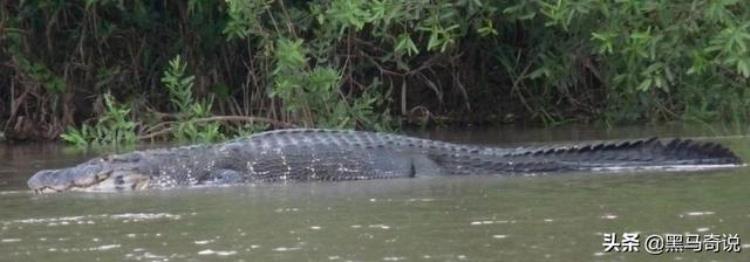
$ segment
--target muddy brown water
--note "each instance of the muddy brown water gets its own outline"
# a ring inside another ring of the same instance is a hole
[[[746,167],[696,172],[652,172],[609,174],[572,174],[525,177],[449,177],[332,183],[253,185],[219,188],[184,189],[114,194],[70,193],[35,196],[25,189],[25,180],[39,169],[73,165],[93,156],[58,145],[0,145],[0,261],[750,261],[750,169]],[[732,148],[744,159],[750,159],[750,138],[716,127],[636,127],[605,130],[585,127],[534,129],[435,130],[430,132],[414,132],[420,136],[463,143],[508,146],[605,139],[620,139],[658,135],[664,137],[697,137],[701,140],[720,142]],[[643,243],[648,235],[739,234],[741,252],[666,252],[660,255],[649,255],[642,244],[638,253],[604,252],[605,233],[638,233]]]

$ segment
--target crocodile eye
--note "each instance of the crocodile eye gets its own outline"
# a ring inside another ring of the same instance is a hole
[[[102,181],[106,179],[111,176],[111,171],[104,171],[106,172],[101,172],[95,175],[94,177],[96,182]]]

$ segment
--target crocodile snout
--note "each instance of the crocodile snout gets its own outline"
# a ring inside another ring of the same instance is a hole
[[[36,193],[40,193],[57,192],[64,191],[68,183],[62,179],[61,170],[41,170],[35,174],[27,181],[27,185]]]
[[[42,170],[38,172],[29,179],[27,183],[30,189],[37,193],[50,193],[70,191],[99,192],[113,192],[143,190],[149,186],[150,177],[134,170],[124,169],[115,169],[92,165],[85,164],[80,166],[63,169],[49,170]]]

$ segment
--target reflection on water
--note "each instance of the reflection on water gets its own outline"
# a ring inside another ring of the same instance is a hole
[[[603,233],[638,232],[642,234],[693,233],[736,233],[750,239],[749,168],[743,168],[683,173],[679,172],[600,175],[590,174],[551,175],[534,177],[475,177],[404,179],[377,181],[246,186],[158,191],[120,194],[76,194],[32,195],[24,189],[25,181],[34,170],[71,165],[91,156],[63,153],[59,147],[27,146],[0,148],[0,246],[1,260],[109,261],[122,260],[145,261],[268,260],[353,261],[590,261],[655,260],[643,252],[632,254],[602,252]],[[526,130],[482,130],[471,132],[433,132],[425,136],[461,142],[489,144],[545,143],[563,141],[650,136],[726,136],[732,133],[718,134],[696,129],[638,129],[603,132],[589,129]],[[659,260],[701,261],[748,261],[750,248],[746,239],[741,254],[684,252],[660,255]],[[750,159],[749,138],[726,137],[719,140],[735,149],[745,159]]]

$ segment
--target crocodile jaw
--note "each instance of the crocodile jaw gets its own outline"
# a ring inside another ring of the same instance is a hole
[[[120,170],[114,171],[109,170],[96,173],[80,173],[75,170],[65,169],[60,169],[56,170],[43,170],[36,173],[28,182],[28,186],[36,193],[53,193],[69,191],[88,192],[113,192],[136,191],[148,189],[151,180],[149,176],[131,171],[124,171]]]

